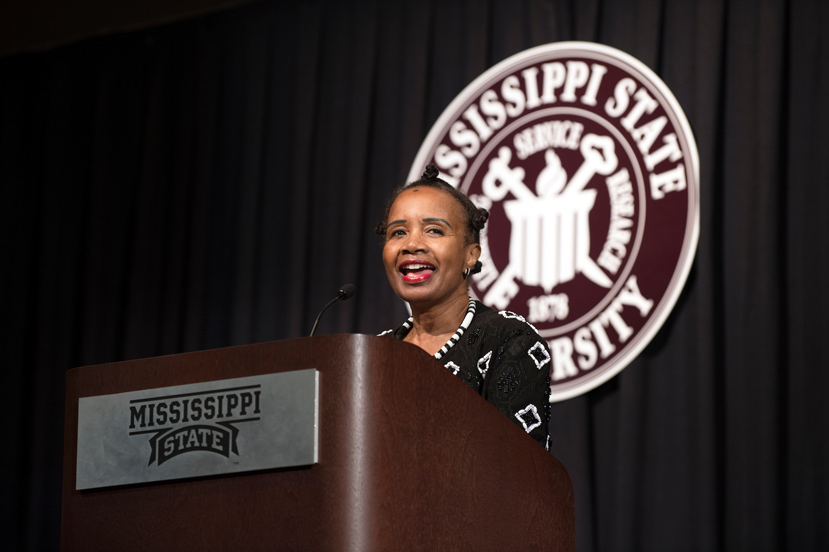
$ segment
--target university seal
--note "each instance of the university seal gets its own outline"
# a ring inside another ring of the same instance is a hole
[[[491,213],[481,239],[483,270],[472,278],[471,294],[491,307],[525,317],[548,342],[551,350],[551,401],[559,401],[579,395],[614,377],[644,349],[660,328],[676,302],[692,265],[699,233],[699,165],[697,149],[688,122],[669,88],[646,66],[625,53],[603,45],[581,42],[563,42],[536,47],[508,58],[485,72],[460,93],[435,123],[416,156],[407,181],[416,180],[428,162],[440,167],[441,176]]]

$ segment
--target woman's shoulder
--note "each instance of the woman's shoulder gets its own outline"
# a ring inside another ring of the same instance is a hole
[[[478,303],[481,308],[480,312],[476,312],[475,321],[470,328],[469,337],[469,345],[476,346],[480,351],[487,350],[498,350],[502,353],[509,352],[509,355],[522,357],[528,352],[547,358],[549,357],[549,348],[545,340],[538,334],[535,327],[522,316],[510,311],[497,311]]]
[[[411,317],[400,326],[394,329],[388,329],[376,335],[382,337],[390,337],[399,340],[403,340],[411,328],[412,324],[412,319]]]
[[[476,302],[476,309],[475,322],[489,330],[499,334],[504,333],[518,332],[541,339],[536,328],[531,324],[522,316],[510,311],[497,311],[477,301]]]

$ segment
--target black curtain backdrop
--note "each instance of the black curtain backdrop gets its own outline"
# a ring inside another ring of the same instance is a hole
[[[190,21],[102,37],[44,52],[0,58],[0,182],[2,186],[1,376],[0,549],[45,550],[58,548],[65,372],[76,366],[304,336],[319,308],[347,281],[357,284],[358,296],[329,310],[318,331],[375,333],[399,323],[407,314],[386,283],[373,226],[392,187],[403,182],[419,144],[444,107],[477,75],[507,56],[538,44],[566,40],[596,41],[624,50],[654,69],[675,93],[694,129],[701,157],[701,234],[695,264],[675,310],[653,342],[622,374],[592,392],[553,406],[554,453],[567,467],[575,485],[578,551],[829,551],[829,291],[829,167],[829,4],[818,0],[719,1],[715,0],[552,0],[259,2]]]

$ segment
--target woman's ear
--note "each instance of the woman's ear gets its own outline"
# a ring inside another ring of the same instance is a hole
[[[465,267],[473,268],[481,256],[481,249],[480,244],[476,243],[468,245],[466,249],[466,260]]]

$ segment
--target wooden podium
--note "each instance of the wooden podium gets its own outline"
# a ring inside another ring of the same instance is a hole
[[[64,551],[307,550],[541,550],[574,551],[574,503],[571,482],[563,466],[519,428],[418,347],[391,339],[362,335],[334,335],[251,345],[72,369],[67,377],[61,544]],[[319,370],[319,462],[311,466],[77,491],[78,398],[304,369]]]

